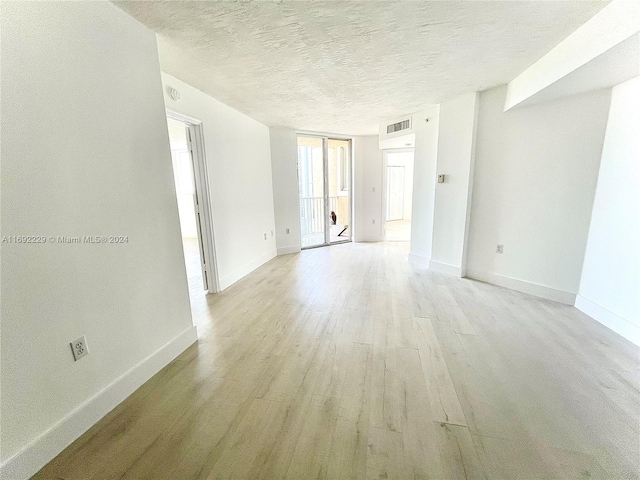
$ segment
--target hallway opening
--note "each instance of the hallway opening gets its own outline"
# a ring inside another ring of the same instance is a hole
[[[203,230],[200,217],[199,198],[196,186],[192,151],[190,126],[176,119],[168,117],[167,122],[168,127],[175,186],[184,255],[190,298],[192,299],[203,294],[209,287],[207,279],[203,237]]]
[[[403,149],[401,150],[390,150],[384,152],[385,201],[384,205],[385,221],[385,240],[393,242],[411,242],[411,223],[413,188],[414,154],[413,149]]]

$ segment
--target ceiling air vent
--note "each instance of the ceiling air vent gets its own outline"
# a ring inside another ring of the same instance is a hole
[[[408,120],[401,121],[387,126],[387,134],[389,134],[408,129],[412,128],[411,127],[411,119],[406,119]]]

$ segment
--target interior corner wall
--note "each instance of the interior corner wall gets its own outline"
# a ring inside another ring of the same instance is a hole
[[[470,92],[440,105],[437,159],[437,175],[445,174],[445,183],[435,183],[435,198],[433,220],[433,234],[430,268],[459,276],[464,276],[466,245],[470,215],[476,139],[478,92]]]
[[[640,158],[640,76],[613,88],[609,115],[585,256],[576,307],[636,344],[640,344]]]
[[[411,236],[410,253],[409,257],[413,262],[428,266],[432,251],[432,244],[435,194],[440,106],[436,105],[424,111],[414,115],[412,121],[415,131],[414,168]]]
[[[379,136],[374,136],[362,136],[354,138],[355,196],[355,224],[354,241],[371,242],[384,240],[383,193],[383,152],[379,148]]]
[[[551,102],[503,111],[506,87],[500,86],[480,93],[476,155],[468,254],[467,275],[476,278],[573,305],[578,290],[609,107],[610,90],[602,90],[574,96]],[[496,244],[504,244],[504,254],[496,254]]]
[[[5,2],[2,6],[1,30],[2,80],[1,140],[2,156],[2,235],[7,236],[32,236],[34,243],[2,243],[1,354],[2,401],[0,405],[2,478],[26,479],[198,338],[192,324],[155,34],[108,2]],[[85,334],[90,354],[74,363],[69,343]],[[86,243],[84,236],[126,236],[125,243]]]
[[[217,272],[221,289],[225,289],[276,255],[276,245],[269,128],[195,88],[163,72],[162,79],[166,106],[174,111],[202,121],[203,128],[213,225]],[[180,101],[175,101],[168,96],[169,87],[177,89],[181,95]]]
[[[297,135],[293,129],[271,127],[270,134],[272,176],[277,250],[278,254],[287,254],[301,251],[301,237],[297,164]]]

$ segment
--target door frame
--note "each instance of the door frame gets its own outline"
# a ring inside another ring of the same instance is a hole
[[[383,187],[382,190],[382,208],[381,217],[383,220],[383,226],[382,230],[383,234],[383,240],[386,240],[387,207],[387,196],[388,186],[387,181],[388,155],[391,153],[414,153],[414,175],[412,180],[415,184],[415,148],[397,148],[395,149],[387,149],[383,150],[382,183]]]
[[[307,137],[318,138],[322,140],[323,152],[324,197],[325,222],[324,243],[317,245],[302,247],[302,228],[298,229],[301,233],[300,242],[301,250],[304,250],[346,243],[353,242],[354,223],[355,219],[354,202],[354,186],[355,184],[353,175],[354,169],[354,137],[335,134],[327,134],[315,132],[296,131],[296,167],[298,182],[298,222],[300,222],[300,203],[299,173],[298,160],[297,155],[298,137]],[[349,207],[350,217],[349,234],[348,238],[342,241],[334,242],[330,242],[330,199],[328,193],[328,186],[329,182],[328,173],[328,140],[334,140],[349,141],[349,152],[350,156],[349,161]]]
[[[195,197],[197,201],[196,221],[198,225],[198,240],[201,253],[201,262],[203,270],[204,280],[207,286],[206,294],[215,293],[220,291],[215,244],[215,232],[210,201],[210,195],[204,137],[204,131],[202,121],[167,108],[166,113],[167,118],[181,122],[186,126],[191,146],[191,159],[193,168]]]

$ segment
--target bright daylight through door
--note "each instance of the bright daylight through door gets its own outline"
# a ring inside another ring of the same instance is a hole
[[[343,242],[351,240],[351,140],[335,139],[324,137],[298,136],[298,170],[302,248],[306,248]]]
[[[411,223],[413,179],[414,152],[406,151],[385,151],[386,169],[386,209],[385,237],[386,241],[411,241]]]
[[[207,289],[202,260],[204,255],[199,231],[200,223],[197,210],[193,163],[188,142],[188,126],[181,122],[167,117],[167,119],[174,176],[185,261],[190,295]]]

